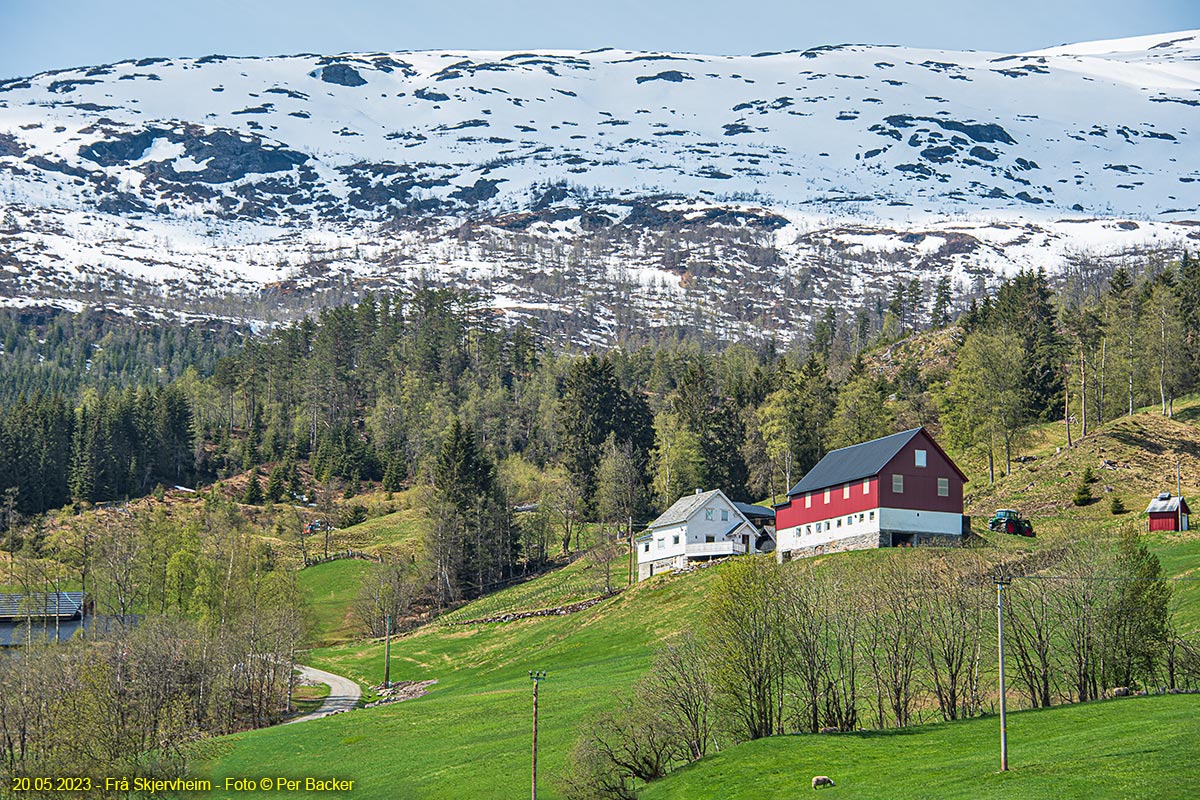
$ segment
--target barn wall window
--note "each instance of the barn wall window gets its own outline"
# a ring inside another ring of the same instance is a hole
[[[892,474],[892,491],[897,494],[902,494],[904,491],[904,476],[901,474]]]
[[[830,489],[826,488],[824,491],[824,503],[827,504],[830,502]]]
[[[870,495],[870,479],[863,480],[863,495]]]
[[[938,481],[937,489],[939,497],[948,497],[949,493],[949,478],[940,477]]]
[[[811,508],[812,500],[811,493],[805,493],[805,508]]]
[[[923,449],[917,449],[915,452],[915,466],[921,468],[927,467],[927,451]]]
[[[843,499],[850,499],[850,484],[847,483],[843,488]]]

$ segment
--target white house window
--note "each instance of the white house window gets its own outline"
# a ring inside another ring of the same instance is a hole
[[[644,545],[644,552],[649,552],[650,550],[650,544],[651,543],[647,542]]]
[[[805,508],[811,508],[812,500],[811,493],[805,493]]]
[[[927,451],[923,449],[917,449],[915,452],[915,467],[925,468],[927,464]]]
[[[863,480],[863,494],[866,495],[870,494],[870,479]]]
[[[671,542],[675,545],[679,545],[679,535],[677,534],[673,536],[673,542]]]
[[[837,527],[841,527],[842,526],[842,522],[841,518],[838,518],[837,521]]]
[[[714,518],[714,509],[709,508],[705,510],[705,517],[706,521],[712,521]]]
[[[728,521],[729,517],[729,513],[728,510],[722,510],[721,513],[721,520],[724,521]]]
[[[847,525],[852,525],[854,521],[853,515],[847,517]]]
[[[901,474],[892,474],[892,491],[897,494],[903,493],[904,489],[904,476]]]
[[[843,499],[850,499],[850,484],[847,483],[843,488]]]
[[[705,539],[706,543],[714,543],[715,539],[714,535],[708,534],[710,535],[706,535]]]
[[[830,500],[830,489],[826,488],[824,491],[824,504],[828,504]]]
[[[658,549],[665,549],[665,539],[661,538],[656,541],[658,542],[657,543]]]
[[[949,482],[948,478],[940,477],[937,483],[937,491],[939,497],[947,497],[949,494]]]

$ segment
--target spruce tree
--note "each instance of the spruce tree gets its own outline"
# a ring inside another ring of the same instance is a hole
[[[249,505],[258,505],[262,503],[264,498],[259,472],[256,467],[252,472],[245,491],[242,497],[242,502]]]

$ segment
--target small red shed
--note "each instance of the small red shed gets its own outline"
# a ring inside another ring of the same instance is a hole
[[[1189,531],[1189,518],[1190,510],[1183,496],[1172,496],[1170,492],[1162,492],[1158,497],[1151,501],[1147,509],[1150,531]]]

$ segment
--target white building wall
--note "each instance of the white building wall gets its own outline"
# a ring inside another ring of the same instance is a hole
[[[962,514],[947,512],[919,511],[905,509],[885,508],[880,510],[881,530],[900,532],[930,533],[950,535],[962,535]]]
[[[825,544],[846,538],[880,533],[880,509],[871,509],[863,512],[825,519],[817,522],[781,529],[777,533],[777,549],[783,551]]]
[[[887,508],[878,508],[862,512],[825,519],[817,522],[780,529],[777,534],[778,549],[782,552],[827,544],[845,539],[870,535],[877,536],[883,532],[949,535],[962,535],[962,515],[956,513]]]
[[[687,531],[687,524],[682,522],[677,524],[656,529],[650,532],[652,537],[649,541],[640,543],[638,550],[638,563],[659,560],[681,555],[685,552]],[[678,544],[674,541],[678,537]],[[649,543],[649,550],[645,547]]]

